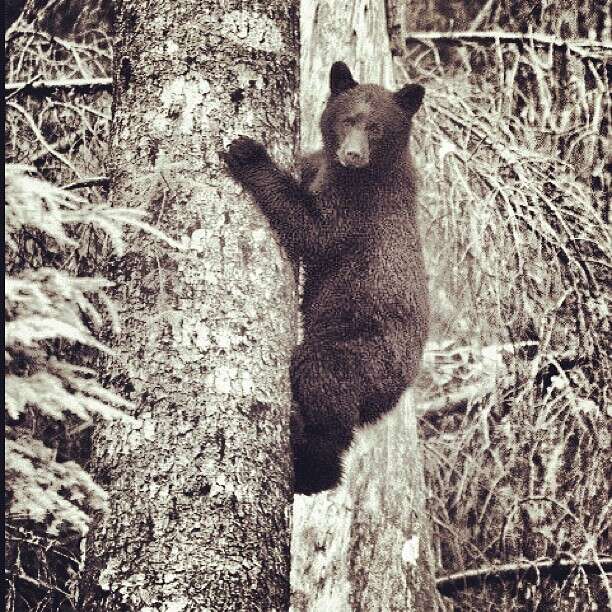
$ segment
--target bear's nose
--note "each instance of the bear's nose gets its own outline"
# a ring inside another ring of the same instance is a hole
[[[363,166],[368,162],[367,157],[364,152],[358,149],[349,149],[345,151],[345,158],[347,162],[351,165],[356,166]]]
[[[362,129],[352,129],[346,136],[339,148],[338,157],[341,164],[346,167],[353,168],[362,168],[369,164],[369,150],[367,136]]]

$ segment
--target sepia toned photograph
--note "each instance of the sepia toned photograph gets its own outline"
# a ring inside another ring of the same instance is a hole
[[[612,328],[611,156],[612,8],[608,0],[421,0],[4,0],[5,344],[5,542],[4,607],[9,612],[612,612]]]

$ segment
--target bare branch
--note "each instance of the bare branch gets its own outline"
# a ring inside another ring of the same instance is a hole
[[[533,45],[545,45],[568,49],[571,52],[584,58],[599,60],[605,59],[607,53],[612,52],[612,43],[603,41],[580,39],[562,39],[552,35],[530,33],[525,34],[496,31],[485,32],[479,31],[462,31],[458,32],[415,32],[406,38],[406,43],[430,41],[440,41],[461,43],[468,42],[474,42],[488,44],[508,43]]]
[[[69,599],[70,597],[69,593],[61,589],[56,585],[46,582],[41,579],[37,578],[33,578],[22,572],[19,574],[15,574],[14,577],[15,579],[22,580],[37,587],[41,589],[45,589],[48,591],[54,591],[58,592],[64,596]]]
[[[516,579],[520,575],[523,579],[527,578],[535,582],[540,577],[549,577],[559,581],[567,578],[573,570],[580,570],[589,575],[593,575],[612,571],[612,557],[603,556],[594,561],[556,560],[527,561],[475,569],[446,576],[436,580],[436,586],[443,595],[451,596],[456,592],[469,588],[482,586],[486,583],[495,580],[501,580]]]
[[[105,121],[110,122],[112,117],[89,106],[83,105],[73,104],[66,102],[61,102],[50,98],[49,102],[52,107],[58,107],[67,108],[73,111],[81,116],[85,120],[85,114],[91,114]]]
[[[42,38],[50,43],[54,43],[70,51],[75,48],[82,50],[87,50],[99,55],[107,56],[110,60],[110,52],[105,51],[95,46],[71,40],[67,40],[40,30],[29,27],[22,28],[18,27],[11,30],[11,38],[14,38],[18,36],[28,36],[34,38]],[[9,42],[8,31],[5,35],[5,42]]]
[[[107,186],[109,183],[109,178],[105,176],[99,176],[97,177],[91,177],[87,178],[62,186],[62,189],[69,190],[73,190],[88,187],[103,186]]]
[[[43,145],[47,152],[64,164],[73,171],[76,176],[80,177],[80,174],[75,166],[68,158],[63,155],[54,147],[49,144],[34,121],[29,113],[20,105],[14,102],[6,102],[6,108],[12,108],[17,111],[22,115],[39,142]]]
[[[10,94],[6,96],[5,100],[8,100],[15,96],[22,91],[33,85],[37,81],[41,80],[43,75],[37,74],[28,81],[21,83],[14,83],[15,87]],[[7,90],[7,86],[5,84],[5,90]]]
[[[477,15],[470,24],[469,30],[472,31],[476,30],[482,23],[490,13],[490,10],[494,0],[488,0],[481,9]]]

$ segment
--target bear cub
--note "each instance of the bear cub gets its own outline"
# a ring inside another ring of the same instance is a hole
[[[293,353],[290,373],[294,403],[292,434],[296,493],[311,494],[335,487],[342,478],[342,456],[351,444],[356,427],[373,422],[391,409],[417,374],[428,329],[429,310],[426,275],[417,223],[417,180],[409,149],[412,117],[421,105],[425,88],[411,83],[395,93],[373,84],[358,85],[345,63],[335,62],[330,71],[330,95],[320,121],[324,149],[304,159],[300,183],[275,165],[262,145],[244,136],[232,142],[225,157],[231,175],[251,194],[291,256],[301,258],[305,272],[303,303],[304,339]]]

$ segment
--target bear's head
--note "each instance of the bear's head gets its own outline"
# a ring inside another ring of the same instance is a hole
[[[326,154],[331,163],[353,172],[381,169],[388,166],[401,157],[409,142],[412,117],[421,105],[425,90],[420,84],[407,84],[396,92],[391,92],[378,85],[360,85],[354,80],[348,67],[342,62],[335,62],[330,70],[330,95],[321,119],[321,130]]]

